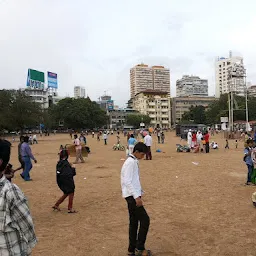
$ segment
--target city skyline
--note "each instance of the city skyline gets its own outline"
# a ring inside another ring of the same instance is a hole
[[[181,2],[162,0],[160,5],[153,0],[127,3],[111,0],[107,2],[101,1],[101,5],[95,2],[78,0],[75,4],[67,0],[50,2],[46,1],[0,1],[0,26],[2,34],[0,41],[1,58],[0,63],[0,89],[20,88],[25,86],[28,68],[44,71],[50,70],[58,74],[60,96],[73,95],[73,89],[76,84],[85,87],[88,95],[94,101],[106,91],[115,99],[117,105],[124,106],[130,96],[129,75],[130,68],[139,63],[146,63],[150,66],[162,65],[170,69],[171,79],[171,97],[175,96],[175,89],[176,81],[185,74],[201,76],[209,81],[209,95],[213,95],[215,90],[215,72],[214,65],[216,57],[226,56],[231,49],[234,55],[243,57],[247,75],[247,80],[256,83],[256,54],[254,50],[255,38],[250,36],[256,23],[254,12],[256,4],[253,0],[245,0],[242,4],[231,1],[225,2],[218,0],[207,3],[202,0],[192,1],[185,0]],[[46,14],[38,16],[38,10]],[[232,4],[232,12],[229,11]]]

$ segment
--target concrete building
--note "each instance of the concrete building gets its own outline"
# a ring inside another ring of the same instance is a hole
[[[25,93],[29,96],[37,103],[39,103],[42,109],[47,109],[49,106],[49,94],[47,90],[45,89],[37,89],[27,88],[23,90],[25,91]]]
[[[127,116],[131,114],[135,114],[138,113],[137,111],[130,108],[121,108],[117,109],[112,110],[114,111],[109,111],[109,115],[110,129],[121,129],[128,128],[128,125],[126,124]]]
[[[100,97],[99,97],[97,102],[95,103],[99,104],[102,109],[108,111],[114,110],[114,101],[110,98],[112,97],[108,95],[104,95]]]
[[[215,95],[218,99],[222,93],[223,94],[227,93],[231,91],[231,89],[241,95],[243,94],[244,90],[244,79],[239,78],[233,79],[232,80],[229,76],[229,70],[231,70],[237,66],[243,66],[243,58],[241,57],[236,56],[232,56],[232,52],[230,52],[229,58],[222,57],[217,59],[216,63],[215,64],[215,76],[216,90]]]
[[[203,106],[207,108],[209,104],[215,100],[217,99],[214,97],[175,97],[173,98],[172,99],[172,122],[173,124],[177,124],[182,118],[182,115],[186,112],[188,112],[191,106]]]
[[[167,92],[157,90],[153,90],[147,89],[149,90],[146,90],[136,94],[133,101],[133,108],[142,114],[147,115],[151,118],[151,125],[155,127],[159,126],[158,125],[162,128],[167,128],[171,127],[171,113],[170,100],[169,93]]]
[[[80,98],[85,98],[86,96],[86,92],[84,87],[79,86],[75,86],[74,89],[74,98],[77,98],[75,99]]]
[[[256,97],[256,85],[250,85],[247,89],[248,96]]]
[[[134,98],[136,94],[149,89],[152,90],[160,90],[166,92],[170,95],[170,70],[162,66],[156,66],[150,67],[147,65],[143,64],[139,64],[134,67],[130,69],[130,98]]]
[[[182,78],[176,81],[176,95],[177,97],[196,96],[208,96],[208,80],[206,79],[200,79],[200,77],[196,76],[192,76],[184,75]]]

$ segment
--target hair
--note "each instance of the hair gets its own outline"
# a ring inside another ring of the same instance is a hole
[[[68,150],[64,149],[60,152],[60,160],[64,159],[67,160],[69,156]]]
[[[22,136],[24,135],[20,136],[20,142],[23,142],[24,140],[24,136]]]
[[[75,139],[78,138],[77,134],[75,134],[74,137]]]
[[[24,137],[24,142],[28,143],[29,141],[29,137],[27,136]]]
[[[148,151],[148,150],[147,146],[142,142],[140,142],[136,144],[134,148],[133,153],[137,152],[136,151],[140,153],[145,153],[145,155]]]
[[[129,136],[132,138],[134,138],[134,135],[132,134]]]
[[[9,141],[5,140],[0,140],[0,159],[2,160],[2,164],[0,166],[0,172],[4,171],[4,170],[6,167],[10,159],[11,143]]]
[[[253,140],[252,139],[248,139],[247,142],[247,144],[253,143]]]

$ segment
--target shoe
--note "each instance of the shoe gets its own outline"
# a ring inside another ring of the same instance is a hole
[[[135,256],[152,256],[152,254],[150,250],[141,250],[135,249]]]
[[[24,177],[21,173],[20,175],[23,180],[24,180]]]
[[[24,180],[27,181],[33,181],[33,179],[27,179],[29,180]]]

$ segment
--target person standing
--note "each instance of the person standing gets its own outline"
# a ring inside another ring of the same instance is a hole
[[[137,140],[135,139],[133,134],[132,133],[128,141],[128,146],[129,154],[132,154],[136,143],[137,143]]]
[[[37,137],[37,135],[35,133],[33,136],[33,144],[38,144]]]
[[[99,131],[97,134],[97,141],[100,141],[100,137],[101,133]]]
[[[226,138],[226,142],[225,149],[229,149],[229,143],[227,139]]]
[[[104,144],[105,145],[107,145],[107,141],[108,137],[107,132],[104,132],[103,136]]]
[[[10,151],[11,145],[8,141],[0,140],[0,217],[1,215],[0,222],[1,229],[0,236],[0,255],[13,256],[19,256],[23,255],[24,256],[31,255],[32,249],[37,244],[37,240],[32,219],[26,198],[18,186],[9,182],[3,174],[3,173],[7,166],[10,158]]]
[[[52,208],[55,210],[60,211],[59,205],[68,197],[69,197],[68,209],[68,213],[76,213],[78,212],[73,209],[73,201],[75,189],[74,177],[76,174],[76,169],[72,167],[68,161],[68,151],[64,148],[60,153],[60,159],[58,163],[57,164],[56,169],[57,183],[59,187],[62,191],[63,192],[63,196],[59,198],[59,199]]]
[[[210,137],[208,131],[206,131],[204,136],[205,144],[205,152],[208,153],[209,153],[209,148],[210,150],[209,143]]]
[[[164,144],[165,139],[165,135],[163,131],[161,133],[161,143]]]
[[[93,139],[95,134],[93,130],[92,132],[92,137]]]
[[[197,134],[196,139],[197,137],[197,145],[199,145],[199,150],[201,148],[202,138],[203,137],[201,131],[198,131]]]
[[[246,181],[245,185],[250,185],[251,181],[251,177],[254,169],[253,158],[252,160],[253,145],[253,141],[252,139],[248,139],[247,141],[247,145],[244,150],[244,162],[246,163],[248,171],[247,178],[247,183]]]
[[[27,136],[24,137],[24,141],[21,145],[20,152],[22,159],[24,162],[25,166],[24,171],[20,174],[22,178],[26,181],[32,181],[32,179],[30,177],[30,172],[33,166],[32,165],[31,159],[34,160],[35,163],[37,163],[37,161],[33,155],[31,151],[31,149],[29,145],[29,137]]]
[[[129,222],[129,238],[128,255],[142,256],[148,256],[152,254],[149,250],[145,250],[145,244],[150,223],[150,219],[143,205],[142,197],[143,191],[140,182],[139,160],[143,159],[148,150],[148,148],[144,143],[140,142],[135,145],[134,149],[133,154],[129,154],[128,158],[124,163],[121,170],[121,177],[122,197],[126,200],[128,208],[130,224]],[[138,227],[140,223],[139,232],[138,231]]]
[[[18,169],[15,170],[17,171],[22,169],[23,171],[21,172],[24,172],[25,166],[25,164],[22,158],[21,153],[21,146],[24,141],[24,136],[20,136],[20,143],[18,145],[18,159],[21,165]]]
[[[74,141],[76,153],[76,159],[75,163],[76,165],[79,161],[79,158],[83,164],[85,162],[82,155],[82,147],[81,142],[76,133],[74,136],[75,141],[74,139]]]
[[[190,149],[192,148],[192,133],[190,128],[189,131],[187,135],[187,142]]]
[[[147,152],[146,156],[146,160],[152,160],[152,155],[151,151],[152,143],[152,138],[150,134],[147,134],[144,138],[144,142],[148,149]]]
[[[157,133],[158,143],[159,145],[161,141],[161,133],[160,129],[157,129]]]

